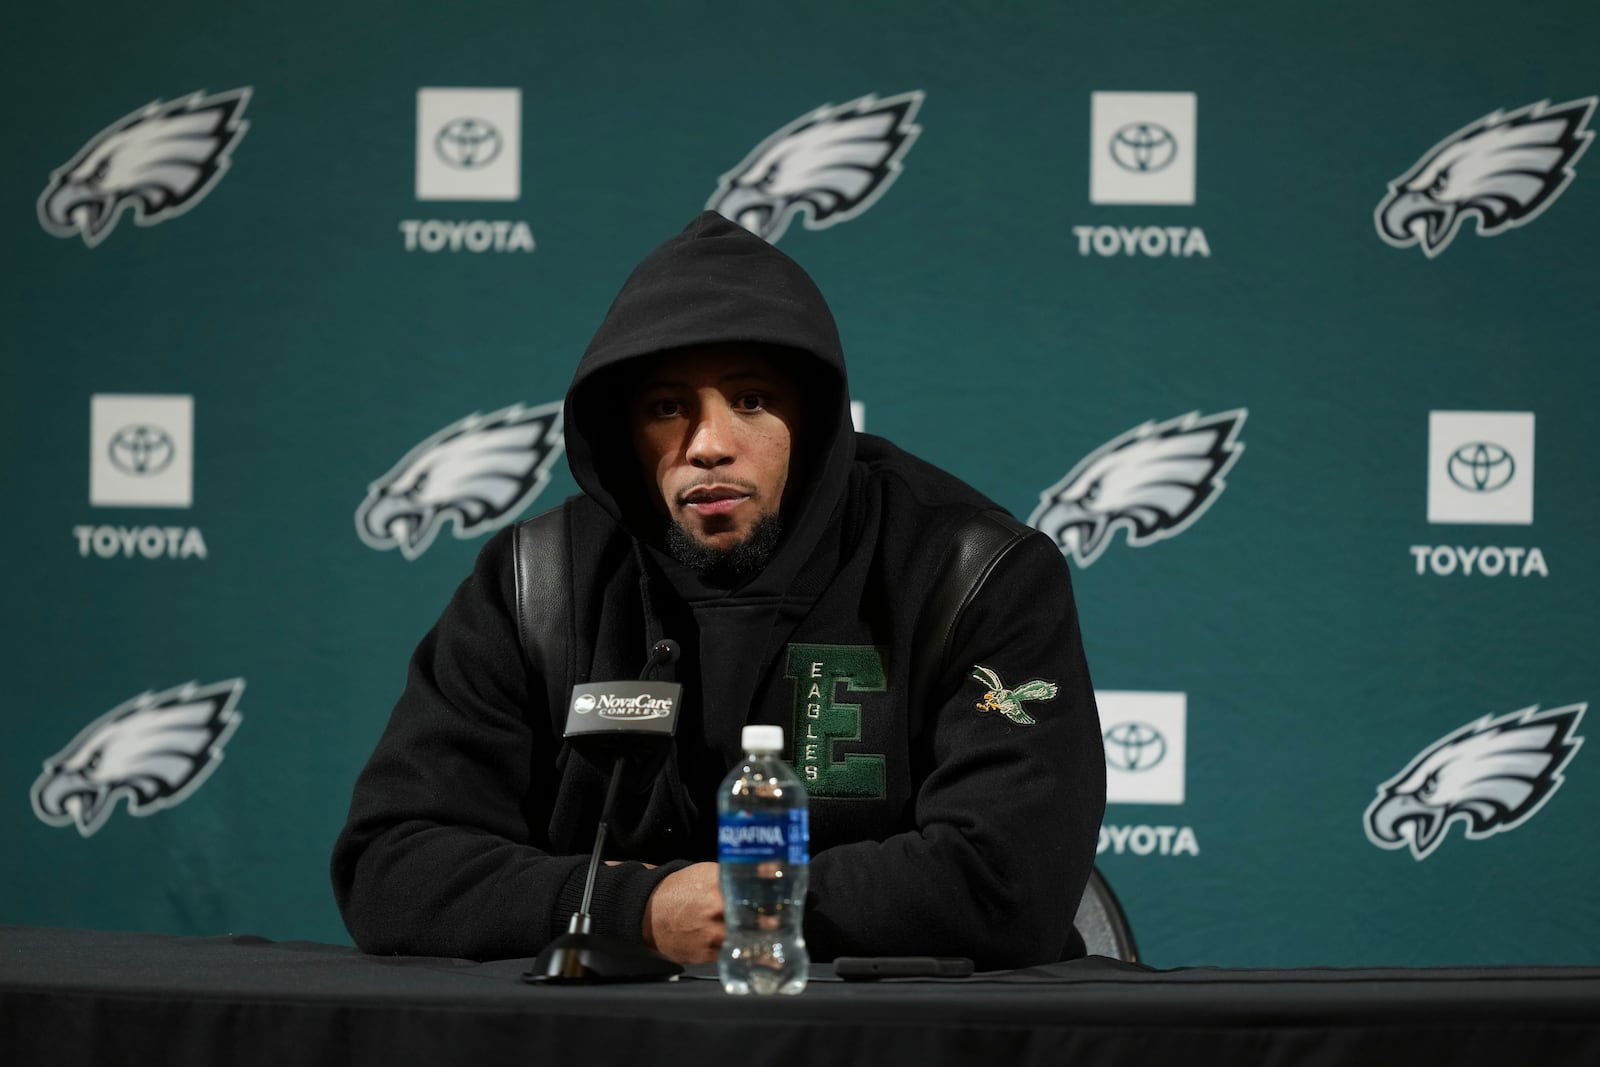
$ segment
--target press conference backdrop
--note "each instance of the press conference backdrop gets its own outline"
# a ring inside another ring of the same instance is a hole
[[[708,205],[736,218],[801,260],[837,309],[860,423],[963,477],[1057,540],[1070,563],[1105,732],[1111,794],[1098,855],[1153,963],[1246,965],[1600,962],[1594,812],[1600,799],[1596,651],[1600,153],[1593,151],[1600,6],[1467,0],[1450,10],[1382,3],[683,3],[305,5],[26,6],[0,45],[10,110],[0,216],[5,252],[5,701],[0,759],[0,919],[10,922],[344,941],[325,867],[353,782],[403,682],[405,662],[491,531],[572,494],[557,406],[578,356],[631,265]]]

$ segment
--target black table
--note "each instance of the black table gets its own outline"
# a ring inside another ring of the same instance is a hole
[[[726,997],[707,967],[671,983],[553,988],[521,983],[528,959],[490,962],[363,955],[347,947],[240,936],[208,938],[0,926],[0,1065],[51,1065],[383,1064],[653,1063],[726,1065],[974,1064],[996,1067],[1038,1063],[1420,1064],[1600,1064],[1600,969],[1566,967],[1260,970],[1193,968],[1151,972],[1100,958],[958,980],[841,982],[824,966],[800,997]]]

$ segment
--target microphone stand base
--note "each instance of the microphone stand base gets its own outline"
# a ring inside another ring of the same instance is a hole
[[[683,967],[642,945],[584,932],[567,932],[551,942],[535,959],[529,970],[522,975],[525,982],[544,984],[586,984],[661,981],[674,979],[683,972]]]

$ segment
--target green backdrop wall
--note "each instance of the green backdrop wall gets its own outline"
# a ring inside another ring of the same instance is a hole
[[[1600,797],[1582,714],[1597,691],[1595,503],[1600,157],[1591,155],[1600,6],[1467,0],[1448,11],[1381,3],[511,3],[320,5],[27,6],[0,43],[11,149],[0,182],[4,286],[5,683],[0,725],[0,921],[343,941],[325,869],[353,780],[400,689],[406,660],[491,529],[573,493],[552,410],[589,335],[633,262],[707,206],[768,203],[770,236],[810,269],[837,310],[864,425],[949,469],[1056,536],[1072,561],[1113,779],[1099,863],[1128,905],[1148,960],[1169,966],[1600,961],[1591,816]],[[468,430],[512,406],[507,476],[478,496],[404,481]],[[411,520],[383,526],[368,502],[388,495],[419,504]]]

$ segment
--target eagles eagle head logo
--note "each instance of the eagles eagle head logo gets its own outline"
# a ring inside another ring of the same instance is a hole
[[[237,678],[202,687],[193,682],[158,693],[148,692],[121,705],[84,728],[70,744],[48,760],[31,790],[32,807],[40,819],[51,826],[75,825],[82,837],[92,836],[112,814],[117,798],[126,798],[129,815],[146,816],[181,803],[207,779],[221,761],[224,747],[242,718],[235,709],[244,688],[244,680]]]
[[[487,415],[475,413],[457,421],[419,443],[384,476],[372,483],[354,518],[359,537],[373,549],[398,548],[405,559],[415,560],[429,547],[447,518],[454,521],[456,537],[466,539],[506,525],[539,495],[550,479],[549,469],[564,449],[561,402],[532,407],[516,404]]]
[[[207,96],[200,92],[169,102],[156,101],[122,118],[90,139],[70,161],[52,173],[51,180],[37,202],[38,217],[45,231],[59,238],[79,236],[92,248],[109,236],[122,214],[131,210],[136,225],[151,226],[188,211],[204,198],[230,166],[231,153],[250,125],[240,117],[252,93],[247,87]]]
[[[809,229],[820,230],[855,217],[877,202],[899,176],[902,161],[921,131],[914,121],[925,94],[917,90],[882,99],[870,94],[841,105],[824,105],[781,128],[756,147],[739,165],[725,174],[705,206],[775,244],[798,213]]]
[[[1027,522],[1050,537],[1083,568],[1089,566],[1104,552],[1117,528],[1125,529],[1129,546],[1141,547],[1183,532],[1207,510],[1225,487],[1224,478],[1245,447],[1236,439],[1248,412],[1244,408],[1202,417],[1197,411],[1159,423],[1152,421],[1125,432],[1085,457],[1062,479],[1041,495],[1041,501]]]
[[[1424,860],[1439,846],[1452,822],[1462,822],[1468,839],[1482,839],[1517,827],[1537,812],[1563,783],[1562,771],[1583,742],[1574,734],[1587,705],[1582,703],[1542,712],[1534,706],[1496,718],[1486,716],[1460,728],[1427,748],[1396,776],[1383,783],[1365,813],[1366,834],[1373,844],[1386,849],[1409,848],[1416,861]]]
[[[1594,134],[1585,127],[1596,106],[1596,96],[1551,107],[1545,100],[1509,113],[1494,111],[1436,144],[1403,176],[1390,183],[1388,196],[1375,208],[1375,224],[1382,239],[1398,249],[1419,244],[1426,257],[1437,257],[1451,242],[1466,218],[1475,215],[1480,236],[1491,236],[1532,221],[1554,202],[1574,177],[1573,166],[1586,149]]]

